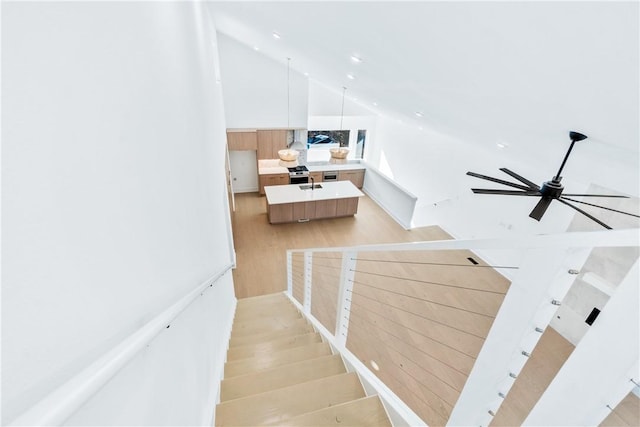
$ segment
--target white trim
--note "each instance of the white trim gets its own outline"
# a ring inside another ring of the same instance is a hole
[[[142,349],[161,332],[197,298],[204,291],[222,277],[233,267],[229,264],[165,310],[128,337],[118,345],[79,373],[28,410],[12,422],[11,425],[48,426],[62,424],[124,367]]]

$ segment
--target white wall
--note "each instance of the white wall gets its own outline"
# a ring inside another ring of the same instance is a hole
[[[223,34],[218,35],[220,50],[221,72],[227,128],[307,128],[308,82],[306,77],[291,68],[289,75],[289,87],[287,78],[287,57],[277,62]],[[288,87],[289,89],[289,107],[287,99]]]
[[[134,3],[3,3],[2,156],[3,183],[2,422],[10,421],[152,318],[231,261],[224,169],[225,124],[220,86],[215,84],[215,34],[202,3]],[[117,412],[116,422],[127,424],[155,424],[161,422],[156,414],[174,412],[164,420],[183,425],[206,423],[202,413],[210,410],[212,396],[185,393],[184,389],[204,390],[201,381],[211,379],[211,360],[222,350],[219,343],[201,343],[202,331],[184,336],[175,331],[157,339],[179,345],[156,345],[190,353],[194,346],[203,346],[189,357],[199,375],[189,374],[180,387],[154,387],[176,377],[167,364],[171,354],[161,357],[152,347],[117,382],[133,394],[121,396],[128,404],[83,414],[82,423],[99,424],[101,413]],[[233,294],[221,293],[219,299],[197,302],[222,311],[233,302]],[[197,307],[183,324],[194,322],[192,317],[209,318]],[[146,400],[155,393],[158,400]]]

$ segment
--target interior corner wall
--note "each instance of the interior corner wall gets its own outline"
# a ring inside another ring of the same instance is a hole
[[[232,261],[224,169],[225,123],[221,87],[216,82],[215,32],[202,2],[9,2],[2,4],[2,287],[2,421],[5,425]],[[131,362],[113,381],[123,386],[115,400],[96,398],[92,412],[83,412],[83,424],[110,424],[110,420],[129,425],[193,425],[210,424],[217,384],[202,384],[215,376],[211,362],[225,352],[226,342],[215,342],[233,316],[233,279],[220,281],[220,289],[199,299],[175,322],[198,329],[176,327],[160,334],[144,353],[144,363]],[[175,370],[187,362],[193,366],[182,376]],[[211,312],[216,312],[220,323],[211,323]],[[118,415],[108,420],[100,416],[110,412]]]
[[[242,129],[269,128],[307,128],[308,104],[308,78],[290,67],[288,80],[286,58],[282,62],[278,62],[223,34],[218,34],[221,64],[221,80],[224,93],[224,103],[227,127]]]

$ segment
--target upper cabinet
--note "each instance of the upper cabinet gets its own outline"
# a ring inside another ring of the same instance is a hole
[[[279,158],[278,153],[279,150],[287,148],[288,136],[289,131],[280,129],[278,130],[257,130],[257,160],[266,159],[275,159]]]
[[[257,131],[227,131],[227,142],[229,150],[257,150],[258,142],[257,135]]]

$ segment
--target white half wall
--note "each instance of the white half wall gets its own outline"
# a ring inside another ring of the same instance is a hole
[[[232,261],[224,167],[226,135],[221,88],[216,82],[217,57],[215,35],[204,2],[11,2],[2,4],[2,207],[2,292],[2,424],[8,423],[147,322]],[[201,393],[214,375],[212,364],[222,344],[199,340],[213,329],[227,326],[211,324],[207,310],[221,310],[216,316],[229,317],[225,307],[233,303],[233,295],[224,294],[215,301],[202,299],[178,324],[184,325],[162,336],[115,381],[129,404],[115,407],[99,405],[81,415],[82,424],[110,424],[100,418],[107,412],[114,412],[114,424],[159,424],[161,413],[167,422],[189,426],[211,422],[203,414],[211,411],[211,390]],[[178,387],[168,386],[177,375],[170,368],[170,359],[195,365]],[[154,384],[167,386],[154,401],[151,397]],[[160,355],[159,348],[173,353]]]

